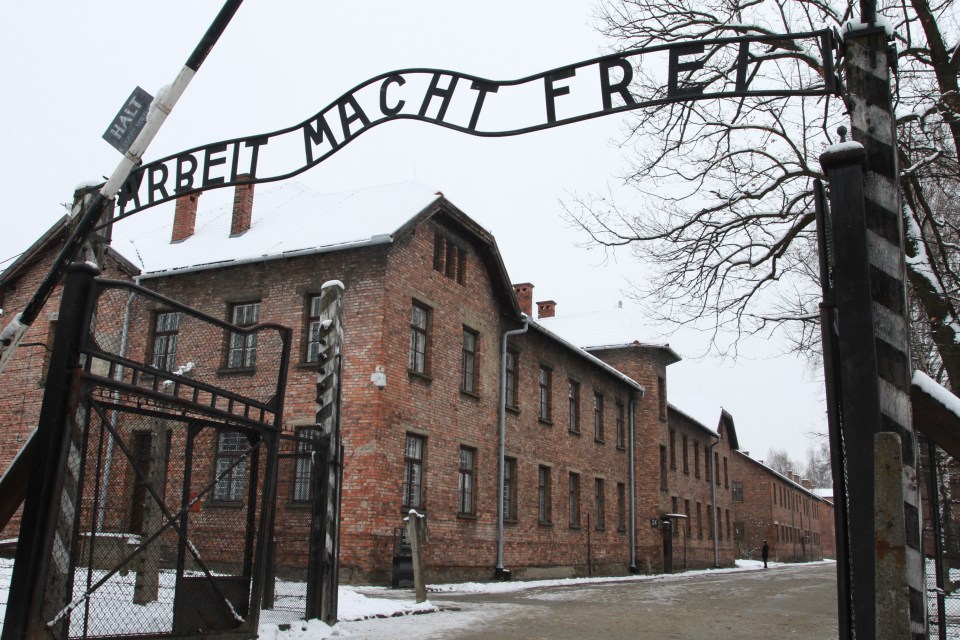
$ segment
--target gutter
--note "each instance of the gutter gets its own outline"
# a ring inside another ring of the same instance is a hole
[[[527,315],[522,315],[523,328],[505,331],[502,336],[501,343],[500,391],[499,398],[499,450],[498,455],[499,461],[497,527],[497,546],[496,571],[497,577],[504,577],[505,572],[503,564],[504,550],[504,496],[505,474],[505,449],[506,431],[505,422],[506,400],[506,366],[507,346],[509,337],[526,333],[530,326]]]
[[[629,485],[630,489],[629,504],[629,512],[630,528],[629,532],[630,544],[630,562],[629,569],[631,574],[636,574],[638,571],[636,563],[636,505],[635,452],[635,416],[636,406],[643,398],[644,392],[642,387],[638,394],[631,394],[628,407],[629,449]]]

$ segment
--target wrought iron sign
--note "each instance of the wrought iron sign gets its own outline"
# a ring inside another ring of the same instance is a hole
[[[642,48],[588,60],[516,80],[494,81],[458,72],[420,68],[387,72],[361,83],[305,121],[283,130],[204,145],[148,163],[132,173],[118,196],[118,219],[190,192],[247,183],[267,182],[290,178],[318,164],[365,131],[385,122],[404,119],[423,121],[477,136],[512,136],[629,110],[666,103],[716,98],[760,96],[823,96],[836,93],[838,84],[834,72],[834,35],[827,30],[796,34],[705,40]],[[782,72],[781,61],[800,51],[819,66],[804,77]]]

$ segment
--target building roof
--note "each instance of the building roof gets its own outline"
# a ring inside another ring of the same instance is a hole
[[[246,262],[277,259],[391,242],[395,233],[442,197],[437,191],[417,182],[407,182],[338,193],[319,194],[293,181],[256,191],[250,230],[237,237],[229,237],[233,203],[198,212],[194,235],[180,242],[172,244],[170,224],[157,225],[153,230],[132,232],[121,223],[114,230],[113,246],[139,263],[146,278],[181,272],[225,267]]]
[[[796,489],[805,493],[819,501],[827,501],[814,489],[809,489],[780,473],[763,463],[754,459],[744,452],[737,450],[733,450],[733,454],[742,456],[746,460],[758,466],[771,475],[786,483],[791,485]]]
[[[711,437],[716,438],[718,437],[718,433],[705,425],[687,413],[681,410],[672,403],[668,403],[668,419],[674,415],[681,417],[702,430]]]
[[[916,430],[929,438],[955,458],[960,458],[960,400],[946,388],[919,370],[913,372],[911,383],[911,402],[913,425]]]
[[[681,358],[668,344],[645,341],[644,336],[650,332],[640,317],[628,310],[619,307],[613,309],[569,314],[537,319],[537,323],[571,343],[589,351],[630,347],[646,347],[664,350],[678,362]]]
[[[630,386],[644,394],[644,387],[634,380],[617,369],[591,354],[586,350],[571,342],[542,324],[542,320],[534,320],[528,317],[527,320],[529,324],[533,329],[550,338],[589,361]]]

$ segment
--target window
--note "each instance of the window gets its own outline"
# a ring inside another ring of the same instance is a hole
[[[686,499],[684,501],[684,513],[686,516],[685,524],[686,534],[687,539],[692,537],[692,531],[690,518],[691,516],[691,509],[690,500]]]
[[[257,333],[232,333],[230,339],[230,345],[227,364],[228,368],[245,368],[254,367],[256,363],[256,355]],[[232,306],[232,324],[243,327],[258,323],[260,302],[251,303],[237,304]]]
[[[604,396],[599,393],[594,393],[594,423],[595,441],[601,443],[604,441],[604,419],[603,410]]]
[[[720,461],[719,452],[714,451],[714,478],[716,485],[720,486]]]
[[[437,232],[434,241],[433,269],[454,280],[460,284],[464,283],[467,250]]]
[[[704,448],[704,478],[707,483],[709,483],[711,478],[710,459],[710,451],[709,447],[705,445]]]
[[[217,437],[215,464],[216,481],[214,488],[214,500],[228,502],[239,502],[243,500],[246,465],[245,459],[249,445],[243,432],[229,431],[219,431]]]
[[[171,372],[176,366],[175,362],[178,340],[180,316],[179,312],[159,312],[155,317],[152,366],[158,369]]]
[[[425,375],[429,373],[428,352],[428,337],[430,314],[430,309],[414,300],[412,307],[410,330],[409,371]]]
[[[688,445],[688,438],[686,434],[682,434],[682,451],[683,471],[685,474],[689,474],[689,468]]]
[[[625,449],[626,447],[625,407],[623,403],[616,400],[615,407],[616,433],[616,446],[620,449]]]
[[[517,462],[515,458],[504,458],[504,464],[503,507],[504,519],[510,521],[517,521]]]
[[[728,540],[730,537],[730,513],[729,509],[726,509],[725,512],[726,533]]]
[[[468,447],[460,447],[459,464],[459,473],[458,490],[459,496],[458,509],[460,514],[467,514],[472,515],[476,513],[475,498],[475,468],[476,450]]]
[[[595,478],[594,489],[594,525],[596,530],[603,530],[605,527],[605,509],[604,480],[600,478]]]
[[[552,522],[551,495],[551,471],[550,467],[542,466],[538,466],[538,522],[548,524]]]
[[[580,430],[579,422],[580,416],[580,386],[579,382],[573,380],[569,380],[568,391],[568,400],[569,430],[570,432],[579,434]]]
[[[404,464],[403,495],[403,508],[420,508],[424,505],[423,484],[423,467],[426,442],[424,437],[411,434],[407,434],[405,443]]]
[[[322,346],[320,336],[322,321],[320,317],[321,313],[321,296],[310,296],[308,303],[307,318],[307,341],[304,361],[314,363],[319,361],[319,355]]]
[[[712,540],[714,536],[713,523],[713,507],[709,502],[706,508],[706,512],[708,523],[708,539]]]
[[[505,373],[506,406],[515,409],[518,407],[517,382],[516,370],[518,361],[518,352],[511,350],[507,350],[506,354]]]
[[[715,518],[717,525],[717,535],[718,541],[723,540],[723,526],[722,513],[720,507],[716,505],[715,510]]]
[[[665,379],[658,376],[657,380],[658,398],[658,411],[660,420],[667,420],[667,401],[665,385]]]
[[[728,461],[727,457],[723,457],[723,471],[724,487],[727,488],[729,487],[728,470]]]
[[[570,527],[579,527],[581,519],[580,510],[580,478],[579,474],[570,472],[568,482],[568,500],[569,522]]]
[[[660,449],[660,456],[659,460],[660,466],[660,487],[661,491],[667,491],[668,487],[667,476],[667,448],[661,444]]]
[[[700,462],[700,451],[699,444],[696,442],[693,443],[694,459],[694,470],[696,479],[701,477]]]
[[[294,468],[293,490],[291,498],[292,502],[307,502],[311,500],[313,482],[311,481],[312,455],[314,451],[315,441],[320,439],[320,430],[315,427],[300,427],[295,430],[296,438],[296,454]]]
[[[477,356],[478,334],[465,326],[463,332],[462,355],[462,369],[461,390],[467,393],[476,394],[477,390],[477,382],[476,378],[477,366]]]
[[[732,498],[733,502],[738,502],[742,503],[744,501],[743,490],[743,483],[740,481],[734,481],[732,484]]]
[[[539,372],[539,418],[544,421],[549,422],[551,418],[552,373],[551,368],[541,365]]]
[[[700,502],[696,502],[696,514],[698,535],[698,539],[703,539],[703,534],[702,511],[702,506]]]
[[[626,485],[623,483],[617,483],[617,525],[618,531],[625,531],[627,519],[626,512]]]
[[[679,513],[679,502],[677,496],[673,496],[671,500],[671,513],[675,514]],[[671,520],[671,528],[673,532],[674,537],[679,537],[679,528],[678,524],[677,519],[673,518]]]
[[[670,468],[674,470],[677,468],[676,459],[676,433],[674,429],[669,429],[669,444],[670,464]]]

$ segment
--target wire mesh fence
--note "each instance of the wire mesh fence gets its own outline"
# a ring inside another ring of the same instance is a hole
[[[924,502],[923,552],[926,559],[926,577],[929,638],[960,638],[960,463],[941,448],[929,444],[921,447],[919,474]]]

